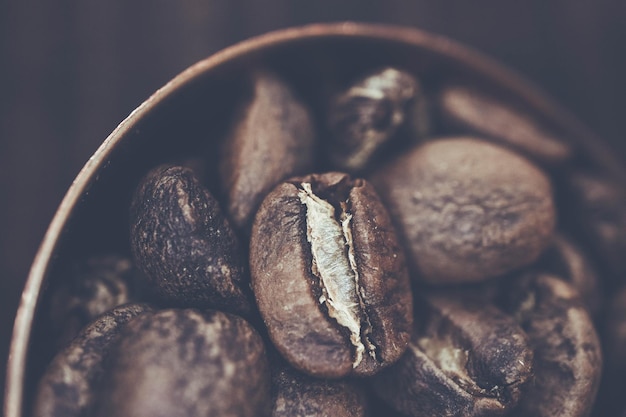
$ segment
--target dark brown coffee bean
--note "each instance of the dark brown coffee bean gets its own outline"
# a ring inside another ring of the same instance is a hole
[[[282,355],[295,367],[312,375],[332,378],[351,374],[370,375],[397,360],[407,346],[412,319],[412,297],[402,251],[399,246],[387,212],[370,184],[361,179],[351,180],[346,174],[330,173],[292,179],[278,186],[264,200],[255,218],[250,247],[250,260],[253,289],[262,315],[272,340]]]
[[[348,88],[335,96],[329,104],[328,118],[331,159],[337,168],[351,172],[362,170],[372,159],[377,151],[393,139],[398,130],[408,119],[416,127],[418,136],[424,136],[429,129],[429,118],[427,114],[425,97],[420,84],[415,77],[404,71],[388,67],[365,76],[358,80]]]
[[[55,342],[59,347],[66,346],[79,332],[82,328],[101,314],[113,308],[131,301],[131,290],[133,278],[136,273],[130,260],[118,255],[102,255],[92,257],[71,267],[66,278],[54,290],[50,296],[50,320],[53,334],[56,338]]]
[[[83,329],[72,343],[60,352],[56,356],[48,367],[38,386],[33,413],[33,417],[80,417],[90,415],[99,388],[99,384],[106,370],[103,364],[104,359],[119,336],[123,327],[131,320],[149,311],[149,306],[142,304],[128,304],[107,312]]]
[[[572,158],[573,151],[569,145],[562,139],[556,136],[545,126],[540,125],[536,117],[531,116],[507,102],[490,95],[475,87],[457,83],[448,83],[436,94],[435,105],[447,133],[466,134],[473,134],[489,138],[520,151],[535,160],[551,164],[562,163]]]
[[[373,182],[398,225],[401,238],[406,242],[410,267],[419,273],[418,278],[432,284],[454,283],[478,281],[503,274],[535,261],[550,242],[555,224],[555,210],[550,182],[546,175],[525,159],[501,147],[473,138],[457,137],[425,143],[387,166],[374,176]]]
[[[512,409],[519,400],[524,386],[532,374],[533,356],[525,334],[512,318],[492,305],[469,303],[454,297],[430,296],[424,300],[416,299],[415,329],[407,352],[398,362],[374,377],[372,384],[376,392],[396,409],[411,416],[490,416],[503,415]]]
[[[626,275],[626,215],[626,189],[620,184],[608,178],[583,172],[577,172],[570,177],[565,186],[567,197],[563,205],[568,208],[567,213],[568,222],[573,229],[582,231],[590,243],[590,247],[598,259],[602,260],[602,266],[617,279]]]
[[[276,372],[272,378],[275,394],[272,417],[323,417],[327,416],[340,417],[363,417],[367,415],[367,401],[364,390],[354,382],[348,381],[324,380],[311,377],[300,373],[290,368],[284,367]]]
[[[600,284],[600,279],[593,266],[589,258],[571,239],[561,234],[557,233],[554,238],[553,243],[546,251],[542,257],[538,267],[548,273],[554,274],[566,280],[575,287],[592,316],[597,315],[600,311],[602,300]]]
[[[218,203],[196,178],[190,169],[166,165],[154,169],[146,176],[133,197],[130,220],[131,228],[131,246],[136,264],[145,274],[149,286],[164,303],[180,306],[209,307],[244,313],[250,311],[251,305],[246,293],[248,282],[244,270],[244,260],[235,235],[221,211]]]
[[[200,312],[195,310],[165,310],[138,318],[125,329],[115,349],[111,352],[108,372],[103,382],[103,388],[98,400],[96,416],[137,417],[208,417],[260,417],[269,415],[271,396],[269,367],[261,337],[246,321],[236,316],[215,311]]]
[[[520,279],[516,285],[506,290],[508,296],[505,302],[506,307],[517,319],[528,335],[535,357],[535,377],[514,415],[518,416],[553,417],[551,416],[574,417],[588,416],[595,399],[601,375],[602,355],[600,344],[591,319],[577,292],[571,285],[558,277],[542,274],[527,274]]]
[[[252,95],[237,116],[235,124],[224,145],[221,161],[221,175],[223,187],[228,197],[228,211],[235,226],[240,229],[248,228],[259,205],[266,194],[280,182],[289,177],[311,172],[314,156],[313,148],[315,136],[313,121],[309,109],[299,100],[291,89],[273,73],[266,71],[257,71],[252,76]]]

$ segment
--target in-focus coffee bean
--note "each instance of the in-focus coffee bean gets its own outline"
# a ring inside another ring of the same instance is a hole
[[[131,235],[131,247],[136,265],[142,270],[147,281],[146,286],[152,289],[162,303],[176,306],[205,307],[217,308],[232,312],[246,313],[251,310],[251,302],[247,290],[249,283],[245,270],[245,261],[234,232],[223,215],[217,201],[199,181],[189,168],[164,165],[151,170],[141,183],[134,195],[130,213]]]
[[[309,374],[322,377],[339,377],[349,375],[371,375],[396,360],[406,350],[412,321],[412,297],[403,254],[386,210],[371,185],[362,179],[352,180],[347,174],[329,173],[291,179],[275,188],[264,200],[255,218],[250,245],[250,260],[252,283],[258,306],[271,338],[280,353],[295,367]]]

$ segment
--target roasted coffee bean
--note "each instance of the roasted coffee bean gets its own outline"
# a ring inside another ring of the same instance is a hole
[[[600,311],[602,301],[601,288],[600,289],[601,281],[592,264],[588,256],[569,238],[561,234],[557,233],[554,238],[553,243],[544,254],[541,259],[539,267],[544,269],[545,272],[551,273],[563,278],[573,285],[579,293],[582,299],[592,316],[597,315]]]
[[[458,83],[446,83],[437,94],[435,100],[435,106],[445,130],[450,134],[472,134],[489,138],[520,151],[535,160],[553,165],[562,163],[572,158],[573,151],[567,143],[538,122],[537,118],[526,113],[507,102],[494,97],[475,87]]]
[[[559,278],[551,275],[530,273],[521,277],[516,284],[506,289],[506,295],[503,304],[515,317],[528,335],[535,359],[535,376],[514,415],[521,417],[531,416],[540,417],[547,416],[574,417],[588,416],[595,399],[601,375],[602,355],[600,344],[592,321],[577,292],[570,284]]]
[[[237,239],[227,220],[222,214],[218,203],[196,178],[190,169],[166,165],[155,168],[146,176],[133,197],[130,220],[131,247],[136,264],[144,273],[148,285],[164,303],[179,306],[208,307],[243,313],[250,311],[251,303],[247,295],[248,282],[244,269],[245,258],[241,254]]]
[[[565,186],[566,201],[562,204],[568,208],[568,223],[573,230],[580,230],[588,240],[590,248],[598,258],[602,260],[602,265],[610,274],[614,275],[613,280],[623,277],[626,273],[626,213],[626,190],[623,185],[603,176],[588,173],[580,171],[572,175]]]
[[[408,120],[415,128],[412,133],[424,137],[429,129],[429,117],[427,113],[425,96],[417,79],[407,72],[388,67],[365,76],[334,97],[329,104],[327,115],[330,134],[329,144],[332,161],[338,169],[350,172],[362,170],[373,158],[377,150],[386,145],[392,140],[400,127]]]
[[[424,300],[416,299],[416,312],[414,332],[407,352],[397,363],[377,374],[372,381],[373,388],[381,397],[399,411],[415,417],[436,416],[490,416],[503,415],[514,408],[521,396],[523,387],[532,375],[533,356],[526,336],[514,319],[492,305],[469,303],[455,297],[430,295]]]
[[[117,255],[101,255],[91,257],[85,261],[73,265],[67,273],[67,278],[51,293],[49,317],[57,346],[65,346],[78,334],[80,330],[99,315],[115,307],[131,301],[131,289],[136,272],[133,267],[130,259]]]
[[[108,371],[103,381],[96,416],[137,417],[208,417],[261,417],[269,415],[271,403],[269,367],[261,337],[246,321],[236,316],[215,311],[200,312],[195,310],[165,310],[138,318],[129,324],[121,336],[116,348],[111,352]]]
[[[425,143],[382,169],[373,178],[373,182],[398,225],[400,236],[406,244],[410,266],[422,281],[434,284],[479,281],[506,273],[535,261],[551,241],[555,222],[555,210],[550,182],[546,175],[525,159],[503,148],[474,138],[459,137],[443,139]]]
[[[360,179],[353,180],[345,174],[330,173],[291,179],[275,188],[264,200],[255,218],[250,245],[250,262],[253,288],[259,308],[272,340],[282,355],[295,367],[312,375],[331,378],[349,375],[371,375],[398,359],[407,347],[412,319],[412,297],[402,250],[399,246],[387,212],[370,184]]]
[[[311,171],[314,158],[313,148],[315,137],[312,115],[306,105],[299,100],[289,86],[276,75],[267,71],[257,71],[251,77],[252,95],[237,115],[235,123],[223,147],[221,162],[221,178],[227,197],[228,212],[235,226],[240,229],[247,229],[252,221],[255,212],[266,194],[280,182],[289,177],[304,174]]]
[[[33,417],[80,417],[91,415],[93,405],[99,389],[99,385],[105,371],[104,359],[119,336],[123,327],[130,321],[138,316],[150,311],[149,306],[142,304],[128,304],[112,310],[103,314],[81,331],[71,344],[57,354],[47,369],[38,386],[33,413]]]
[[[367,415],[367,400],[364,390],[354,382],[318,379],[300,373],[290,368],[285,367],[276,371],[272,378],[275,393],[272,417],[363,417]]]

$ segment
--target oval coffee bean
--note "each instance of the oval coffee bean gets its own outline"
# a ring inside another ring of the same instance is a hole
[[[108,373],[105,377],[98,401],[96,416],[137,417],[208,417],[261,417],[269,415],[271,397],[269,368],[262,339],[246,321],[236,316],[216,311],[199,312],[195,310],[163,310],[153,314],[138,318],[126,328],[110,357]]]
[[[592,316],[596,316],[600,312],[602,301],[600,279],[587,255],[569,238],[557,233],[554,238],[553,243],[542,256],[540,263],[545,272],[551,273],[563,278],[575,287]]]
[[[331,159],[339,169],[351,172],[362,170],[373,158],[378,150],[388,144],[407,119],[417,128],[418,135],[425,135],[429,127],[424,95],[420,83],[408,72],[388,67],[362,77],[344,91],[336,95],[329,104],[328,113],[328,122],[330,134],[330,144]]]
[[[543,274],[527,274],[519,279],[517,284],[506,289],[505,306],[517,319],[527,334],[535,355],[535,378],[518,407],[515,416],[559,417],[577,417],[588,416],[595,399],[600,379],[602,364],[602,354],[600,344],[593,323],[576,290],[567,282],[554,276]]]
[[[367,413],[367,400],[363,389],[353,382],[347,381],[325,380],[314,378],[300,373],[292,369],[285,367],[276,372],[272,377],[275,394],[272,417],[322,417],[326,416],[341,417],[366,417]]]
[[[244,313],[250,311],[251,305],[246,290],[248,284],[244,269],[244,261],[235,234],[222,214],[218,203],[188,168],[164,165],[149,171],[133,197],[130,220],[131,228],[131,247],[136,264],[145,273],[146,287],[152,289],[163,302],[177,306],[209,307]]]
[[[276,185],[286,178],[311,171],[314,157],[313,147],[315,139],[314,125],[310,111],[296,96],[289,86],[272,73],[267,71],[257,71],[251,76],[252,95],[237,116],[234,126],[224,144],[221,161],[221,178],[228,202],[228,211],[235,226],[239,229],[248,229],[255,213],[263,198]]]
[[[438,140],[422,144],[378,172],[373,181],[396,222],[407,249],[410,267],[419,272],[419,279],[434,284],[479,281],[506,273],[535,261],[551,241],[555,223],[555,210],[550,181],[546,175],[525,159],[501,147],[473,138],[458,137]]]
[[[581,231],[590,243],[590,247],[598,259],[602,260],[602,266],[613,275],[612,280],[621,279],[626,275],[626,225],[626,192],[621,184],[603,176],[582,172],[575,172],[568,180],[565,186],[567,195],[564,203],[568,208],[568,222],[573,229]]]
[[[540,162],[546,162],[550,164],[561,163],[571,159],[573,152],[566,142],[556,136],[545,127],[540,125],[537,119],[506,102],[468,85],[456,83],[448,83],[438,93],[435,100],[437,110],[444,126],[449,133],[470,134],[487,137],[513,148]]]
[[[111,348],[119,337],[122,328],[133,319],[151,310],[146,304],[128,304],[112,310],[103,314],[81,331],[71,344],[57,354],[48,367],[38,386],[33,413],[33,417],[79,417],[91,415],[93,405],[99,389],[100,383],[106,369],[103,363]]]
[[[131,289],[136,272],[133,267],[130,259],[117,255],[98,255],[73,265],[66,278],[50,295],[50,320],[58,347],[65,346],[77,335],[82,328],[101,314],[113,308],[131,301]]]
[[[352,180],[346,174],[329,173],[292,179],[278,186],[263,201],[254,222],[250,246],[250,262],[253,289],[262,315],[272,340],[282,355],[295,367],[312,375],[331,378],[349,375],[370,375],[398,359],[407,346],[412,320],[412,297],[403,255],[386,211],[372,187],[365,180]]]
[[[397,363],[377,374],[372,380],[372,386],[377,394],[399,411],[413,417],[438,416],[461,417],[504,415],[515,407],[522,394],[523,387],[532,376],[533,356],[526,335],[513,319],[492,305],[468,303],[455,297],[431,296],[420,303],[416,298],[416,312],[414,332],[407,352]]]

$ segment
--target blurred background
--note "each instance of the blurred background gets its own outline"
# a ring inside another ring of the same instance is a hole
[[[51,1],[0,0],[0,372],[3,391],[6,358],[15,313],[28,270],[45,230],[71,181],[98,146],[123,118],[165,82],[193,63],[237,41],[275,29],[315,22],[347,20],[388,23],[413,26],[445,35],[486,53],[533,81],[613,146],[619,156],[626,159],[625,120],[626,74],[626,2],[619,0],[443,0],[316,0],[217,0]]]

